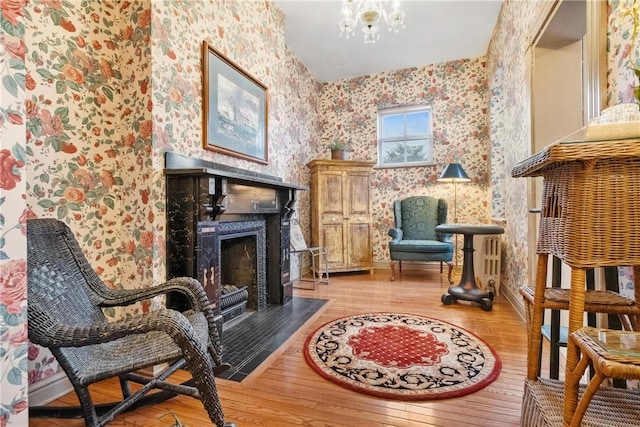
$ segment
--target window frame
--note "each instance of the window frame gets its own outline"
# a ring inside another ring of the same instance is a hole
[[[434,149],[433,126],[433,106],[426,104],[401,106],[379,109],[377,113],[377,147],[378,151],[377,159],[377,168],[396,168],[425,166],[434,164]],[[406,147],[407,142],[426,139],[425,148],[430,152],[430,156],[425,160],[411,162],[406,160],[406,148],[405,150],[405,158],[403,162],[383,163],[383,151],[382,147],[385,142],[403,142]],[[425,134],[407,135],[406,124],[407,115],[414,113],[423,111],[428,113],[428,128],[429,132]],[[402,115],[404,119],[404,131],[403,135],[389,138],[383,138],[383,122],[385,117],[394,115]]]

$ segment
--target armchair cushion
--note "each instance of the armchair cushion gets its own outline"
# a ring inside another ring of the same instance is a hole
[[[389,245],[391,251],[398,252],[413,252],[426,254],[443,253],[451,253],[452,251],[451,244],[447,242],[443,242],[436,240],[405,240],[407,239],[396,242],[390,242]]]

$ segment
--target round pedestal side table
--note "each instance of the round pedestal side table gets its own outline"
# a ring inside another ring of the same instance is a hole
[[[452,224],[443,224],[436,226],[435,231],[441,233],[464,234],[463,255],[463,265],[462,276],[459,284],[448,288],[448,293],[442,295],[441,300],[443,304],[450,305],[459,300],[472,301],[480,304],[483,311],[490,311],[492,308],[492,302],[494,298],[493,292],[487,292],[479,288],[476,282],[475,277],[473,253],[475,250],[473,246],[473,236],[479,235],[504,234],[504,228],[494,225]]]

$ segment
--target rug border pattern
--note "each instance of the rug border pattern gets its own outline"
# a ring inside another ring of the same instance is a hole
[[[475,334],[463,328],[443,320],[426,316],[407,313],[376,312],[355,314],[334,319],[316,328],[305,340],[303,351],[306,363],[317,373],[331,382],[353,391],[373,396],[395,400],[415,401],[438,400],[464,396],[482,389],[498,378],[502,366],[500,358],[492,348]],[[466,381],[464,387],[451,386],[449,391],[441,391],[430,393],[424,390],[409,390],[405,389],[400,393],[394,393],[376,390],[361,383],[349,380],[334,372],[328,372],[322,369],[319,365],[321,361],[314,350],[317,339],[322,330],[329,325],[353,318],[367,316],[407,316],[416,317],[442,323],[463,332],[477,341],[484,354],[491,354],[494,358],[485,358],[488,363],[483,369],[483,375]]]

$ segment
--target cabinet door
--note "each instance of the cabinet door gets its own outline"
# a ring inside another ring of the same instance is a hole
[[[370,220],[370,199],[369,197],[370,175],[368,171],[348,171],[345,176],[345,184],[347,195],[345,202],[344,212],[345,212],[347,252],[347,268],[366,267],[371,267],[372,263],[371,229]]]
[[[320,174],[319,177],[318,205],[319,209],[318,217],[320,222],[320,246],[327,248],[328,254],[328,268],[333,269],[346,268],[346,264],[344,238],[344,214],[343,214],[345,195],[343,185],[343,174],[339,171],[328,171]]]

